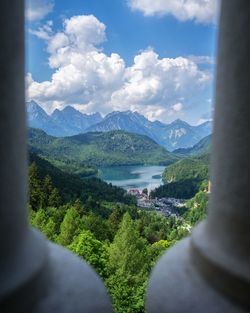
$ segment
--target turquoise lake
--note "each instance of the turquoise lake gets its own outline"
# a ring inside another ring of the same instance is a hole
[[[100,168],[99,171],[98,177],[104,180],[109,183],[123,188],[127,190],[135,188],[141,190],[147,188],[150,190],[154,189],[162,184],[162,174],[166,166],[116,166],[114,167],[108,167]]]

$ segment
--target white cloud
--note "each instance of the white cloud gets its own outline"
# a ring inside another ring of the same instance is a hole
[[[53,23],[52,21],[48,21],[47,23],[42,26],[37,29],[39,30],[31,30],[30,28],[29,32],[34,35],[40,39],[44,40],[48,40],[50,39],[50,35],[53,33],[52,29]]]
[[[105,25],[98,20],[92,15],[89,16],[75,16],[64,21],[64,27],[61,32],[53,33],[49,30],[46,37],[43,27],[41,37],[41,28],[37,33],[33,31],[34,34],[47,41],[47,49],[49,53],[49,66],[55,69],[50,81],[46,81],[39,83],[33,80],[31,75],[29,75],[28,93],[28,97],[45,104],[45,108],[52,110],[51,104],[55,103],[55,101],[63,102],[67,104],[87,103],[91,106],[97,103],[105,103],[110,99],[112,92],[120,87],[125,69],[125,64],[118,54],[113,53],[109,56],[103,53],[97,46],[106,40],[105,31]]]
[[[166,110],[166,108],[159,106],[149,106],[151,105],[143,107],[143,109],[140,107],[138,107],[136,111],[140,112],[145,115],[148,119],[152,121],[161,119]]]
[[[46,16],[51,12],[53,11],[54,3],[54,1],[50,0],[26,0],[26,18],[30,21],[35,21],[43,19]]]
[[[201,56],[192,55],[188,56],[188,58],[189,59],[195,63],[197,64],[201,64],[214,65],[216,61],[214,57],[210,56]]]
[[[194,125],[198,125],[197,126],[209,121],[210,122],[214,121],[213,120],[212,118],[207,119],[203,118],[199,118],[201,119],[198,119],[197,123]]]
[[[46,41],[49,55],[49,67],[55,70],[49,81],[36,82],[29,73],[27,77],[27,98],[35,100],[49,112],[53,111],[56,107],[61,108],[67,105],[74,105],[88,113],[99,111],[104,114],[114,110],[136,110],[144,114],[152,120],[157,118],[162,120],[172,114],[180,114],[185,108],[186,101],[195,95],[200,95],[211,80],[211,73],[199,69],[199,65],[190,59],[185,57],[169,58],[162,58],[152,49],[148,49],[135,56],[133,64],[127,68],[123,59],[117,54],[106,55],[101,49],[101,44],[106,40],[105,25],[92,15],[88,16],[75,16],[64,21],[63,30],[53,33],[51,21],[36,31],[32,31],[33,34]]]
[[[182,110],[183,106],[183,104],[179,102],[175,104],[172,106],[172,109],[176,112],[178,112]]]
[[[65,20],[64,25],[65,23],[65,32],[71,39],[78,48],[78,49],[83,50],[90,49],[94,49],[95,46],[104,42],[106,38],[105,32],[106,26],[102,23],[93,15],[87,16],[75,16],[69,19]]]
[[[189,97],[194,93],[200,92],[206,85],[210,81],[211,77],[209,73],[204,71],[199,70],[198,66],[190,60],[182,57],[174,58],[161,58],[152,50],[147,50],[136,56],[134,60],[134,64],[130,67],[126,69],[123,86],[112,94],[111,100],[114,105],[119,104],[120,108],[127,105],[160,105],[164,107],[171,103],[174,103],[179,97]]]
[[[193,20],[199,23],[215,23],[218,14],[219,8],[219,0],[152,0],[128,0],[128,3],[131,9],[141,11],[146,16],[152,16],[156,15],[160,16],[167,15],[172,15],[176,18],[181,21]]]

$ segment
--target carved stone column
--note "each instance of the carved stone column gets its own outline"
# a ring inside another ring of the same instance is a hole
[[[0,7],[0,137],[0,309],[0,313],[25,312],[49,313],[54,312],[68,313],[87,312],[113,312],[105,289],[101,281],[95,273],[88,265],[66,250],[46,241],[40,233],[30,228],[27,221],[27,158],[24,89],[24,0],[0,0]]]
[[[250,0],[223,0],[222,4],[220,26],[216,97],[215,124],[212,153],[212,191],[207,220],[194,229],[191,237],[182,241],[167,252],[160,260],[153,271],[148,288],[147,305],[148,313],[165,312],[171,313],[204,312],[214,313],[249,312],[250,308],[250,165]]]

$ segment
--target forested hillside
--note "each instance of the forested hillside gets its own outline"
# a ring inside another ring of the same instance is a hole
[[[167,167],[163,174],[163,179],[164,183],[176,182],[177,181],[190,179],[194,179],[201,180],[208,179],[208,170],[209,158],[209,154],[205,154],[198,157],[191,157],[183,159]]]
[[[88,133],[70,137],[60,138],[53,137],[40,130],[34,129],[29,129],[29,146],[32,151],[53,161],[53,163],[60,167],[65,166],[65,163],[71,166],[78,163],[78,167],[95,166],[126,165],[138,165],[142,164],[159,165],[167,165],[179,159],[175,155],[167,151],[151,139],[145,136],[129,133],[122,131],[113,131],[105,133]],[[74,169],[77,170],[77,165]]]
[[[179,155],[184,156],[197,156],[205,154],[210,153],[211,147],[212,135],[209,135],[200,140],[198,143],[193,146],[189,148],[182,148],[174,150],[173,152]]]
[[[207,214],[207,210],[209,194],[207,191],[208,186],[206,182],[205,182],[201,185],[200,189],[196,195],[191,199],[186,202],[186,211],[184,215],[183,216],[188,223],[193,226],[205,218]]]
[[[163,174],[163,179],[164,183],[165,184],[152,191],[152,196],[157,197],[172,197],[179,198],[188,199],[194,196],[198,191],[203,181],[208,181],[209,177],[209,164],[210,154],[205,154],[195,157],[189,157],[181,160],[171,165],[166,168]]]
[[[54,186],[58,189],[62,202],[64,203],[78,199],[85,202],[90,198],[95,199],[95,201],[105,201],[122,202],[128,204],[134,203],[135,202],[134,198],[126,193],[124,189],[111,185],[99,179],[94,177],[82,179],[78,175],[70,174],[59,169],[46,160],[38,156],[34,153],[29,153],[30,171],[30,179],[36,178],[31,185],[31,191],[38,195],[42,193],[43,184],[42,182],[49,176]],[[46,191],[44,191],[45,194],[41,196],[46,198]],[[38,191],[34,189],[38,187]]]

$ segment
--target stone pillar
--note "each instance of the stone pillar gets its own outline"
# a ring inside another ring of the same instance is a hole
[[[249,194],[250,178],[250,163],[249,159],[250,151],[250,54],[250,0],[222,0],[220,27],[216,95],[215,123],[212,152],[212,191],[209,205],[208,218],[194,229],[191,237],[182,241],[166,253],[159,261],[152,273],[148,289],[147,304],[148,312],[167,312],[171,313],[202,312],[216,313],[223,312],[250,312],[250,198]]]
[[[25,115],[24,86],[24,0],[0,0],[0,41],[1,45],[0,52],[0,309],[0,313],[25,312],[49,313],[54,312],[112,312],[111,306],[103,284],[95,273],[88,265],[66,250],[46,241],[40,233],[30,228],[27,221],[27,157]]]

